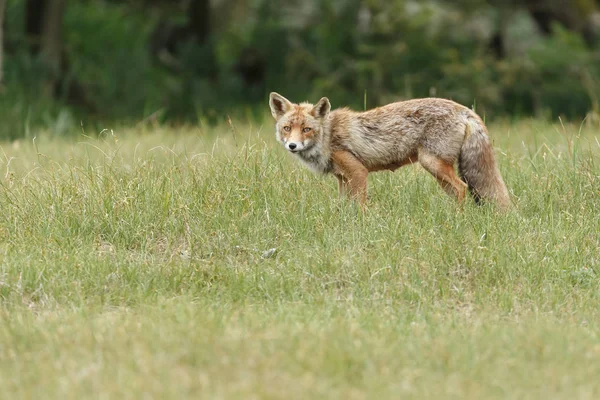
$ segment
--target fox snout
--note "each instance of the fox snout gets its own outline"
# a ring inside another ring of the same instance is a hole
[[[292,143],[289,143],[285,146],[291,151],[295,151],[296,147],[297,149],[297,144],[294,142],[290,142]]]
[[[284,127],[280,134],[280,136],[282,143],[287,150],[293,153],[301,152],[307,149],[312,146],[313,142],[313,137],[308,135],[299,128],[292,128],[287,131]]]
[[[284,147],[291,152],[298,152],[303,150],[306,148],[305,144],[301,142],[291,141],[286,141],[288,142],[284,143]]]

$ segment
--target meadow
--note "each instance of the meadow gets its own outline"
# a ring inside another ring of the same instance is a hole
[[[1,143],[0,184],[0,398],[187,398],[294,399],[441,398],[600,399],[600,126],[526,120],[515,123],[496,122],[490,126],[499,164],[515,205],[514,210],[502,215],[488,205],[476,206],[471,199],[461,207],[448,197],[429,174],[416,165],[369,176],[370,201],[365,214],[352,202],[338,198],[336,179],[312,174],[292,159],[275,141],[272,121],[265,120],[264,126],[238,121],[213,127],[125,127],[61,138],[44,131],[32,132],[28,140]]]

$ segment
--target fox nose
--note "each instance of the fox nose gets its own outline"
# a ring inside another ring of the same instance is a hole
[[[288,146],[289,149],[292,150],[296,149],[297,145],[296,143],[289,143]]]

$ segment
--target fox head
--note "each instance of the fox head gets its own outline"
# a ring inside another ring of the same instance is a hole
[[[323,135],[323,122],[327,119],[331,106],[329,100],[325,97],[321,98],[317,104],[313,105],[308,103],[294,104],[277,93],[271,92],[269,103],[271,112],[276,121],[276,136],[278,141],[282,143],[287,150],[293,153],[300,153],[309,149],[318,144]]]

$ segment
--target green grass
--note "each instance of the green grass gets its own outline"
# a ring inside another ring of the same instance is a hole
[[[420,167],[405,167],[394,173],[371,174],[369,210],[363,214],[353,203],[338,199],[335,178],[320,178],[303,169],[276,144],[270,120],[264,127],[236,124],[234,136],[226,125],[211,129],[135,128],[103,133],[100,138],[55,139],[47,132],[39,132],[34,142],[3,143],[0,167],[0,398],[321,398],[325,399],[402,398],[565,398],[599,398],[600,383],[600,129],[529,121],[491,126],[500,165],[516,206],[515,211],[502,215],[489,206],[478,207],[470,200],[461,210]]]

